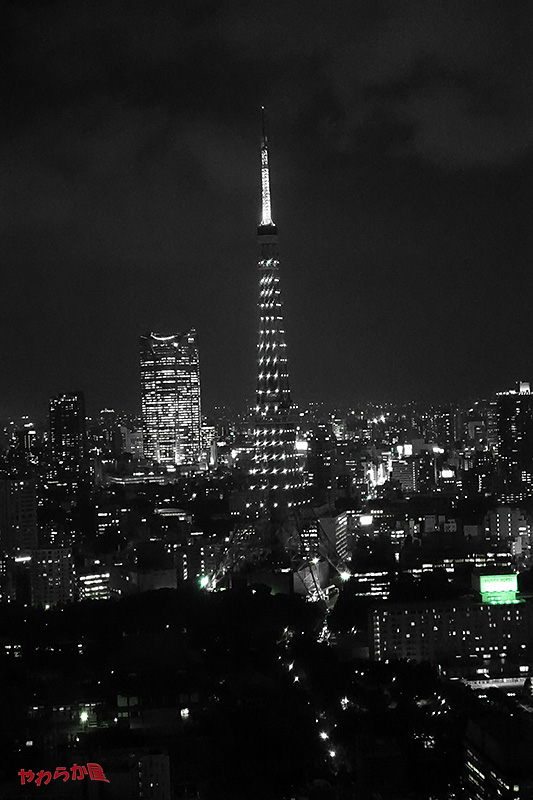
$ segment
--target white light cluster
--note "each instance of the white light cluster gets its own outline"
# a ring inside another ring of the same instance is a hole
[[[270,183],[269,178],[268,151],[264,145],[261,151],[261,171],[262,193],[262,212],[261,225],[266,226],[273,224],[271,213]]]

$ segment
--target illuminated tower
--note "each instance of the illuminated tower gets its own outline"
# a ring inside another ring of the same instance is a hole
[[[151,332],[140,338],[141,394],[144,456],[150,460],[166,465],[198,465],[201,448],[201,409],[199,363],[195,329],[191,329],[188,333],[163,336]]]
[[[295,425],[291,418],[291,403],[280,282],[277,229],[272,219],[267,138],[265,133],[264,112],[262,108],[263,118],[261,154],[262,216],[257,230],[260,249],[259,270],[259,321],[258,366],[255,418],[255,448],[252,486],[258,489],[262,507],[272,515],[272,509],[277,508],[280,512],[294,501],[294,490],[297,480],[295,449]]]

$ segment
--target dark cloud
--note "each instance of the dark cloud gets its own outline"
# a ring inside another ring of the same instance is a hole
[[[328,129],[345,149],[355,133],[382,120],[394,120],[403,133],[398,152],[414,153],[422,158],[452,167],[509,163],[529,152],[533,143],[533,126],[530,110],[533,99],[533,10],[528,3],[484,2],[477,0],[396,0],[373,3],[287,3],[280,1],[269,4],[268,20],[257,14],[254,6],[244,3],[229,5],[218,24],[224,38],[250,60],[278,61],[286,66],[281,83],[271,88],[289,96],[284,109],[301,110],[302,102],[317,86],[307,86],[302,98],[301,77],[294,63],[303,59],[321,65],[318,80],[333,93],[342,112],[335,125],[330,124]],[[411,133],[408,147],[405,143],[405,126]]]
[[[96,403],[137,404],[135,340],[143,329],[199,327],[206,400],[239,402],[252,393],[255,323],[254,229],[258,207],[257,143],[259,103],[269,106],[275,217],[281,230],[291,363],[297,395],[338,397],[426,390],[421,365],[430,350],[442,361],[442,374],[428,382],[440,393],[453,382],[488,385],[488,352],[481,342],[485,314],[498,317],[488,336],[505,381],[513,366],[527,372],[529,339],[519,335],[515,301],[496,284],[503,265],[511,282],[529,281],[524,271],[531,242],[525,225],[531,198],[533,11],[529,4],[489,0],[339,0],[335,2],[273,0],[266,6],[242,0],[39,2],[11,0],[6,18],[7,46],[0,55],[6,91],[0,139],[0,225],[5,263],[3,336],[13,336],[18,346],[4,353],[2,373],[11,376],[9,405],[42,404],[44,396],[70,384],[85,387]],[[507,323],[511,315],[515,349],[512,359],[501,358]],[[483,301],[470,308],[467,299],[478,295]]]
[[[529,5],[473,0],[404,0],[365,2],[312,3],[274,0],[265,8],[245,2],[113,2],[14,3],[11,7],[11,46],[6,55],[6,71],[12,82],[16,122],[18,109],[25,123],[4,145],[3,163],[13,165],[16,192],[29,181],[17,182],[18,168],[35,174],[34,199],[45,184],[63,183],[64,165],[70,157],[75,170],[94,159],[86,174],[91,182],[94,170],[109,168],[114,158],[134,160],[149,138],[158,136],[161,125],[202,129],[212,107],[233,105],[239,114],[234,130],[241,124],[242,104],[219,74],[244,85],[246,102],[251,94],[274,104],[285,121],[295,124],[312,106],[315,126],[345,150],[359,146],[359,133],[382,127],[399,132],[388,145],[398,154],[414,155],[452,168],[509,163],[529,152],[533,139],[530,109],[533,99],[533,11]],[[330,103],[316,103],[320,92],[330,95]]]

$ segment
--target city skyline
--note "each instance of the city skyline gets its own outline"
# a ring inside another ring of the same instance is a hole
[[[517,17],[497,3],[426,6],[412,1],[372,14],[354,3],[327,17],[316,3],[307,8],[299,45],[287,37],[295,13],[282,5],[267,23],[234,4],[200,7],[193,17],[164,2],[152,15],[141,2],[125,18],[119,4],[85,13],[83,26],[69,13],[41,17],[37,6],[10,4],[11,46],[3,56],[14,99],[4,126],[3,159],[10,167],[2,216],[6,296],[1,335],[13,344],[3,352],[2,371],[6,378],[0,413],[37,412],[55,392],[83,388],[89,407],[133,408],[137,403],[136,341],[140,331],[197,328],[202,339],[205,405],[240,405],[253,398],[255,329],[255,243],[257,108],[267,105],[277,156],[273,179],[283,231],[284,283],[294,397],[345,403],[375,398],[395,400],[484,395],[531,374],[531,336],[527,324],[530,278],[531,132],[528,120],[529,10]],[[173,40],[188,41],[187,47],[173,48]]]
[[[364,0],[246,3],[242,0],[94,0],[77,3],[7,0],[6,45],[0,53],[6,90],[0,135],[2,276],[0,434],[0,706],[0,796],[11,799],[44,784],[52,794],[119,800],[351,800],[525,800],[533,794],[533,512],[533,334],[530,319],[533,179],[533,7],[496,0]]]

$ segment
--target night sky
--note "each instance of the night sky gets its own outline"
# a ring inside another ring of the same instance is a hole
[[[533,150],[533,5],[522,0],[270,0],[269,4],[249,1],[61,0],[46,3],[11,0],[2,28],[7,39],[0,53],[4,88],[0,166],[2,281],[1,305],[0,414],[45,414],[48,396],[64,390],[84,389],[90,412],[106,406],[135,411],[139,408],[138,336],[145,331],[176,332],[195,325],[199,333],[204,408],[225,403],[241,409],[254,394],[257,317],[257,227],[260,205],[260,104],[267,106],[274,218],[279,231],[289,362],[294,401],[339,402],[455,399],[483,394],[533,377],[532,278]]]

